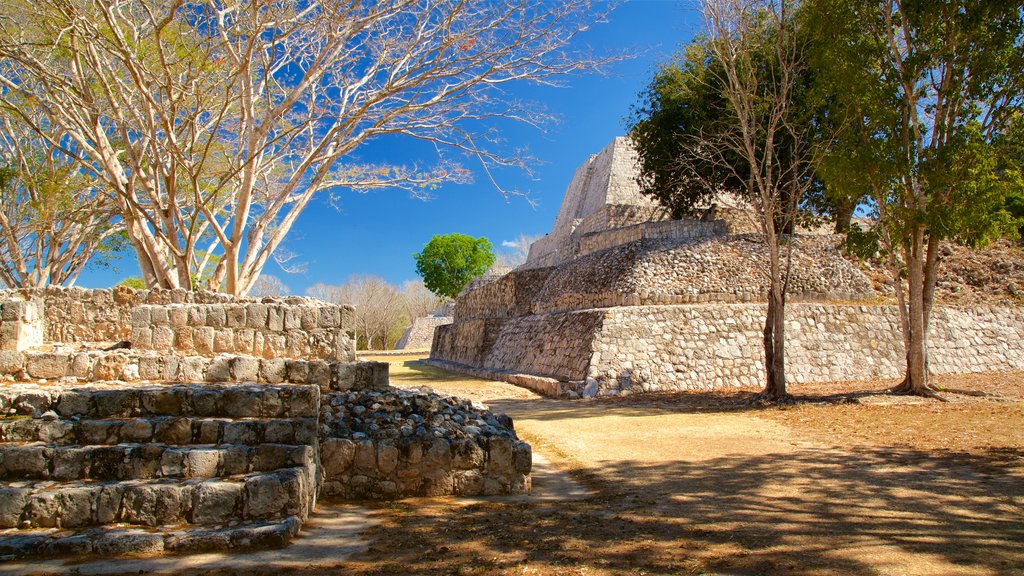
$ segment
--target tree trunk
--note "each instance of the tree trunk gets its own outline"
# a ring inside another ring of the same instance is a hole
[[[784,350],[785,336],[785,303],[784,296],[776,286],[772,286],[769,291],[767,312],[765,325],[763,333],[763,341],[765,356],[766,384],[764,390],[755,398],[772,402],[782,400],[788,397],[785,376],[785,354]]]
[[[908,299],[907,306],[909,310],[907,328],[909,333],[904,336],[908,347],[906,354],[906,373],[903,381],[891,390],[893,394],[904,394],[926,396],[934,396],[934,389],[929,385],[927,342],[928,315],[930,308],[926,303],[926,295],[929,291],[926,287],[926,278],[935,274],[927,274],[926,265],[929,261],[926,256],[923,226],[917,225],[913,230],[910,245],[906,255],[906,261],[908,276]],[[938,263],[933,261],[932,266]]]

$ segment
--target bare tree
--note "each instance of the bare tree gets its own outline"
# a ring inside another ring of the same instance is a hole
[[[763,332],[767,384],[757,398],[772,401],[787,399],[784,362],[785,308],[791,259],[792,243],[783,236],[794,224],[800,202],[812,184],[810,176],[814,161],[808,124],[801,122],[796,93],[800,72],[806,63],[803,46],[797,33],[794,13],[796,2],[789,0],[703,0],[702,7],[710,52],[717,65],[712,68],[727,104],[721,130],[703,137],[691,147],[695,153],[714,163],[736,180],[745,183],[744,195],[756,214],[768,252],[769,287],[766,320]]]
[[[421,280],[410,280],[402,283],[401,293],[401,297],[403,301],[404,310],[408,317],[409,323],[416,318],[427,316],[433,313],[444,301],[429,291]]]
[[[307,295],[332,303],[352,305],[355,309],[355,316],[358,344],[363,349],[386,349],[398,338],[395,333],[398,329],[405,311],[404,302],[396,288],[378,276],[366,275],[353,275],[343,285],[332,286],[319,283],[307,289]]]
[[[45,135],[36,134],[20,116],[0,108],[0,284],[13,288],[33,288],[56,284],[73,285],[80,274],[94,256],[102,257],[117,246],[117,235],[122,229],[117,220],[113,199],[101,183],[83,173],[78,165],[55,145],[64,135],[53,127],[42,124]],[[38,111],[25,109],[32,121],[38,123]]]
[[[265,273],[261,273],[253,284],[249,291],[249,295],[255,297],[282,296],[286,295],[290,292],[290,288],[278,277]]]
[[[506,266],[510,268],[514,268],[526,262],[529,254],[529,249],[533,242],[539,239],[542,235],[528,235],[521,232],[514,240],[510,241],[506,240],[501,243],[502,247],[506,250],[498,252],[496,263],[499,266]]]
[[[31,100],[68,136],[50,144],[64,148],[87,170],[94,170],[114,193],[148,286],[187,287],[212,263],[204,255],[219,254],[210,283],[236,295],[247,292],[310,200],[320,192],[345,188],[401,187],[416,191],[443,181],[468,181],[470,172],[440,154],[443,149],[465,154],[479,164],[490,182],[493,166],[524,166],[525,159],[499,145],[497,123],[510,120],[541,127],[549,118],[538,108],[509,97],[502,87],[519,80],[550,85],[566,74],[595,68],[602,62],[571,50],[572,39],[601,17],[586,0],[493,2],[463,0],[356,2],[337,0],[184,3],[167,0],[96,0],[88,2],[7,0],[0,8],[0,101],[10,104],[18,97]],[[347,160],[364,144],[384,135],[402,135],[433,143],[439,151],[436,166],[366,165]]]

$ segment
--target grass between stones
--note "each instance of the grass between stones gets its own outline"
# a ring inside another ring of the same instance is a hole
[[[370,532],[371,547],[343,565],[345,574],[587,574],[859,574],[926,575],[1024,574],[1024,374],[994,374],[938,378],[950,403],[881,395],[889,381],[793,385],[799,404],[783,408],[747,408],[745,402],[757,390],[681,393],[581,402],[554,401],[506,384],[472,379],[392,356],[391,381],[401,387],[423,386],[480,400],[513,416],[518,433],[539,452],[592,488],[597,495],[580,501],[471,502],[455,499],[413,499],[373,505],[380,524]]]

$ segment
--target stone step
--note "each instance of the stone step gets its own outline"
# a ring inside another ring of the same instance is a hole
[[[309,466],[286,468],[242,476],[211,479],[173,480],[169,479],[110,482],[79,481],[71,482],[41,481],[0,481],[0,528],[62,528],[69,529],[125,523],[151,527],[166,527],[191,524],[211,526],[237,520],[272,520],[295,516],[305,519],[313,500],[315,470]]]
[[[267,549],[285,546],[297,533],[302,523],[299,516],[293,515],[282,519],[267,521],[234,522],[212,527],[190,526],[185,528],[177,527],[161,530],[138,526],[99,527],[76,530],[55,529],[0,530],[0,562],[23,558],[94,554],[105,556],[152,554],[162,552],[194,553],[221,550]]]
[[[283,468],[314,465],[315,459],[313,447],[278,444],[262,444],[258,446],[234,445],[197,445],[182,447],[159,444],[122,444],[111,446],[73,446],[51,447],[44,444],[0,444],[0,479],[76,480],[113,481],[137,479],[174,478],[210,478],[258,472],[267,472]]]
[[[147,416],[149,417],[82,420],[58,418],[32,418],[20,417],[0,419],[0,442],[41,442],[51,445],[111,445],[123,443],[141,443],[154,442],[177,445],[202,444],[232,444],[255,445],[262,443],[301,444],[315,444],[317,437],[317,419],[312,417],[292,418],[258,418],[236,419],[199,417]]]
[[[105,382],[73,387],[14,384],[0,387],[0,414],[40,417],[123,418],[142,416],[218,416],[236,418],[278,418],[317,417],[319,405],[319,388],[313,385],[205,383],[148,383],[144,385],[120,382]]]

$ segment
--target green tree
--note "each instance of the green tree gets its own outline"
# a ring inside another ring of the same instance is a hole
[[[484,273],[496,261],[492,245],[486,238],[475,238],[462,234],[455,233],[447,235],[435,235],[420,253],[414,254],[418,274],[422,277],[427,288],[435,294],[441,297],[453,298],[475,277]]]
[[[897,1],[823,0],[809,4],[814,29],[830,42],[821,44],[815,65],[831,86],[834,116],[844,127],[843,135],[823,161],[821,173],[831,187],[867,192],[876,223],[869,232],[889,261],[892,285],[897,295],[907,359],[906,376],[893,392],[934,396],[928,377],[928,328],[940,266],[939,242],[950,241],[977,246],[1016,226],[1004,207],[1015,178],[1008,178],[1005,155],[998,143],[1006,137],[1024,108],[1024,14],[1016,3],[993,0],[903,0]]]

